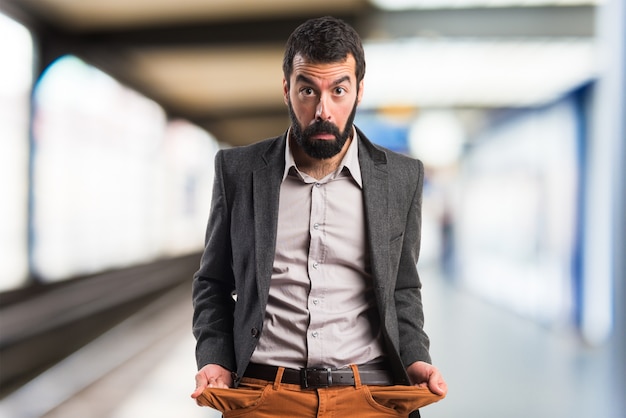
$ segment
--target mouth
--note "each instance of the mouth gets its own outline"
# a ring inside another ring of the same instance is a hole
[[[335,139],[335,135],[331,133],[330,133],[320,132],[322,133],[318,133],[311,135],[311,138],[321,140],[333,140]]]

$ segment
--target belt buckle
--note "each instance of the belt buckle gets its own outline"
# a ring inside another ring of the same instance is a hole
[[[300,370],[301,384],[301,388],[323,388],[332,386],[332,368],[304,368]]]

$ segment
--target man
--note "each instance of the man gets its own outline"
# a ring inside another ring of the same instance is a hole
[[[361,40],[352,27],[337,19],[327,17],[305,21],[288,39],[283,64],[283,90],[292,125],[284,135],[249,146],[220,151],[216,157],[216,176],[204,254],[193,284],[194,319],[193,330],[197,340],[196,355],[199,370],[193,397],[199,404],[212,406],[228,416],[264,417],[351,416],[419,416],[417,408],[446,396],[447,386],[437,369],[430,364],[428,336],[424,333],[420,283],[416,268],[419,253],[423,167],[420,162],[375,146],[353,124],[356,109],[362,97],[365,63]]]

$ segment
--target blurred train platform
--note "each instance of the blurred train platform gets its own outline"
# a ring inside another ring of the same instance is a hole
[[[422,271],[427,332],[431,335],[433,361],[441,370],[449,383],[449,393],[446,399],[423,409],[422,416],[426,418],[448,418],[452,417],[499,418],[533,417],[538,418],[581,417],[623,418],[623,375],[618,368],[623,366],[611,345],[599,348],[586,347],[571,331],[550,330],[461,291],[433,272]],[[195,375],[194,343],[190,328],[191,316],[190,287],[188,283],[178,287],[4,399],[0,405],[0,417],[108,417],[119,418],[220,417],[219,413],[210,409],[197,407],[191,397]]]

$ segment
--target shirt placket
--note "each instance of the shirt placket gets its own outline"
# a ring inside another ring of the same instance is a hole
[[[310,319],[307,335],[308,351],[308,363],[309,367],[324,364],[324,322],[323,315],[327,286],[326,282],[325,261],[326,245],[324,237],[324,231],[326,208],[326,184],[317,182],[312,185],[311,192],[311,209],[309,225],[310,235],[308,266],[308,271],[310,282],[310,290],[308,304]]]

